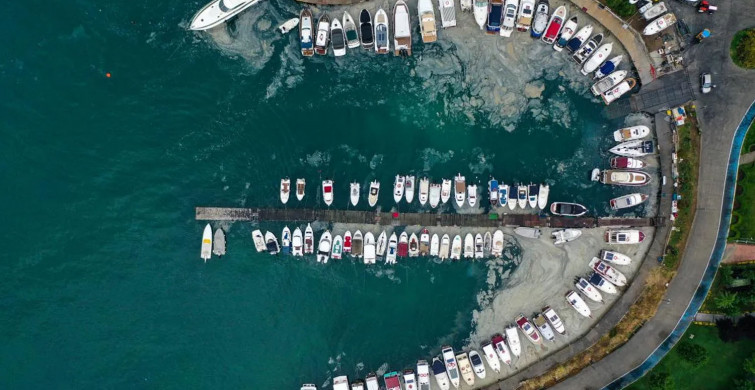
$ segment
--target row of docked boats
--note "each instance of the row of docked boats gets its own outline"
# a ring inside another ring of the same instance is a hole
[[[219,257],[221,257],[226,254],[226,239],[225,233],[221,228],[217,228],[214,233],[210,224],[208,223],[203,230],[202,241],[200,252],[200,256],[205,262],[211,258],[213,254]]]
[[[603,297],[603,293],[614,295],[619,293],[618,287],[626,286],[627,280],[626,276],[615,268],[616,265],[626,266],[631,264],[631,258],[621,253],[607,250],[602,250],[599,257],[594,257],[589,261],[588,266],[592,272],[586,277],[578,277],[575,281],[575,287],[583,295],[590,300],[599,303],[604,303]]]

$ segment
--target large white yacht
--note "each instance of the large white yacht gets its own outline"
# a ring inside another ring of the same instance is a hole
[[[237,15],[249,7],[261,1],[262,0],[215,0],[206,5],[198,12],[194,16],[190,25],[190,30],[206,30],[218,26],[233,17]]]

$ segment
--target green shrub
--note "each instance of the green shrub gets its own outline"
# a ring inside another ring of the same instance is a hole
[[[671,390],[675,389],[675,385],[673,379],[668,372],[662,372],[653,372],[649,377],[649,384],[651,389],[656,390]]]
[[[707,363],[709,358],[707,350],[701,345],[686,341],[682,341],[677,347],[677,353],[686,361],[690,363],[693,367],[698,368],[702,366]]]
[[[755,29],[750,29],[746,30],[742,30],[735,34],[730,49],[730,54],[734,63],[741,67],[751,69],[755,68]]]

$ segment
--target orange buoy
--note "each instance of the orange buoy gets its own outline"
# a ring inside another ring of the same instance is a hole
[[[111,78],[111,73],[108,72],[107,74],[106,72],[106,76],[107,78]]]

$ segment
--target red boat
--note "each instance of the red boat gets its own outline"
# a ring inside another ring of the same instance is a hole
[[[351,233],[352,232],[348,231],[344,233],[343,253],[350,253],[352,249],[352,238]]]
[[[398,257],[407,257],[408,255],[408,251],[409,247],[408,242],[408,236],[406,232],[402,232],[399,239],[397,254]]]
[[[553,44],[557,37],[560,32],[566,18],[566,6],[559,6],[556,10],[551,17],[546,29],[541,38],[541,40],[547,44]]]
[[[638,159],[627,157],[614,157],[610,159],[610,167],[617,169],[637,169],[644,168],[646,165],[644,161]]]
[[[537,330],[529,321],[524,315],[520,314],[516,319],[516,323],[520,329],[527,337],[533,344],[537,345],[542,342],[542,338]]]
[[[384,378],[385,386],[386,390],[401,390],[401,386],[399,377],[399,373],[394,371],[384,374]]]

